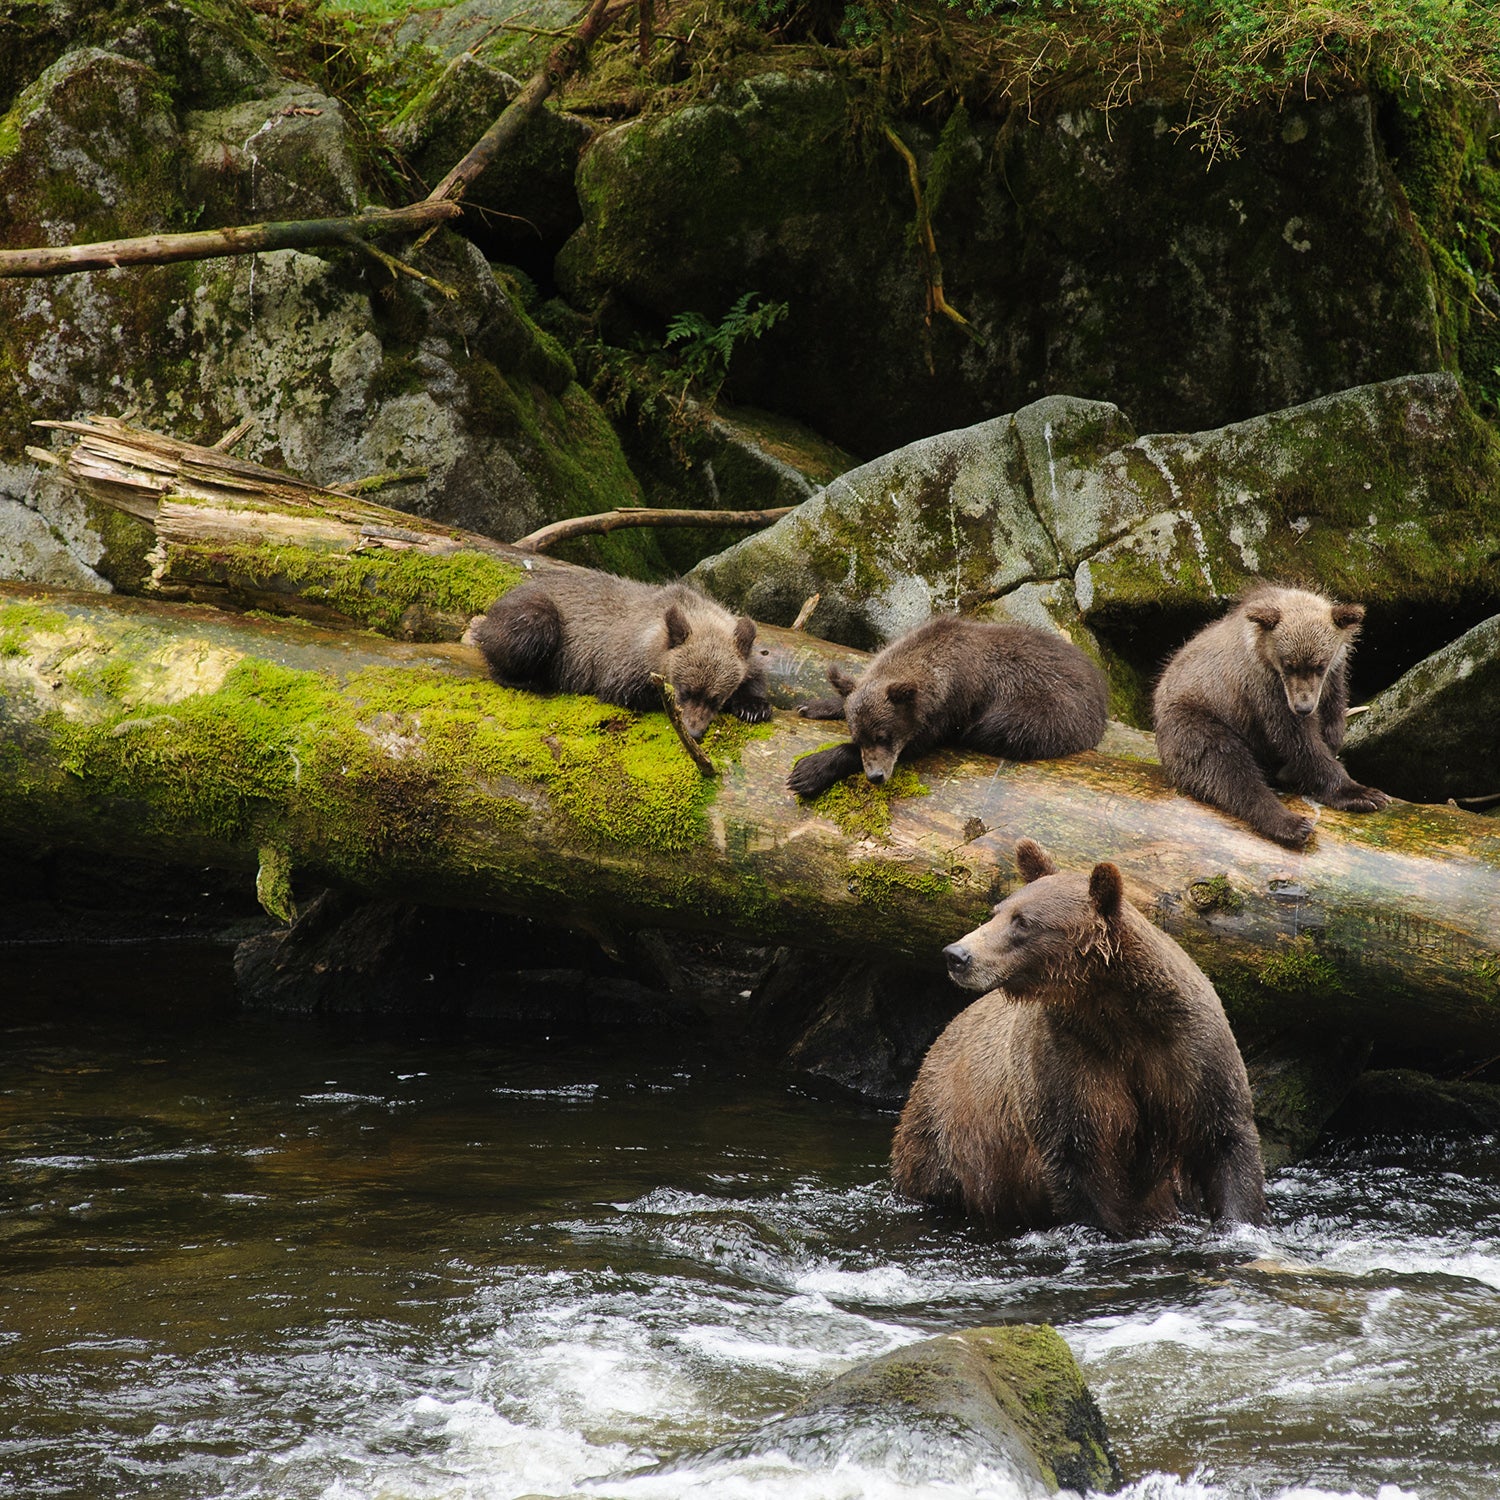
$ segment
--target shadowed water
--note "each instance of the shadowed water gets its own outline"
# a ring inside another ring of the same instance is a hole
[[[74,956],[47,948],[0,954],[0,1492],[22,1496],[510,1497],[530,1494],[640,1497],[1018,1496],[1014,1478],[867,1431],[816,1457],[759,1452],[745,1435],[855,1361],[939,1331],[992,1322],[1046,1320],[1058,1326],[1086,1369],[1135,1497],[1406,1496],[1500,1496],[1500,1154],[1494,1142],[1376,1147],[1281,1174],[1270,1184],[1270,1226],[1216,1235],[1200,1225],[1121,1246],[1079,1230],[996,1243],[891,1200],[884,1173],[892,1116],[802,1094],[739,1058],[627,1036],[559,1041],[358,1036],[234,1012],[225,957],[179,946]]]

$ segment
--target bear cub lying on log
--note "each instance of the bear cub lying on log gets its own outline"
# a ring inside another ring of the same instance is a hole
[[[1391,800],[1385,793],[1353,781],[1335,757],[1344,740],[1347,705],[1346,665],[1365,613],[1362,605],[1334,603],[1315,592],[1263,585],[1249,592],[1230,613],[1193,637],[1169,660],[1154,694],[1154,718],[1159,758],[1174,786],[1248,822],[1257,832],[1287,847],[1301,848],[1313,832],[1313,820],[1292,812],[1272,791],[1267,778],[1334,808],[1356,812],[1377,811]]]
[[[1017,760],[1047,759],[1094,747],[1104,734],[1108,691],[1103,675],[1074,644],[1047,631],[1014,625],[994,625],[944,615],[931,620],[887,646],[875,657],[858,683],[835,665],[827,673],[839,696],[803,705],[798,712],[806,718],[846,718],[853,741],[799,758],[787,780],[788,789],[805,798],[814,797],[861,767],[870,781],[882,785],[891,775],[899,757],[911,758],[948,744]]]
[[[549,688],[589,695],[639,712],[661,707],[661,696],[650,675],[658,672],[672,684],[685,729],[697,741],[722,709],[748,722],[764,722],[771,714],[763,668],[750,658],[757,627],[749,617],[737,617],[684,584],[651,585],[600,572],[576,569],[519,585],[471,621],[466,638],[482,652],[495,679],[504,685]]]
[[[996,907],[992,920],[944,950],[951,978],[965,989],[990,991],[955,1018],[928,1051],[896,1128],[891,1157],[895,1187],[909,1197],[972,1215],[1007,1233],[1079,1221],[1124,1238],[1176,1218],[1182,1207],[1202,1207],[1215,1219],[1261,1223],[1265,1211],[1262,1163],[1244,1064],[1213,986],[1182,949],[1125,901],[1118,867],[1102,862],[1090,874],[1061,872],[1034,841],[1021,840],[1015,854],[1025,885]]]

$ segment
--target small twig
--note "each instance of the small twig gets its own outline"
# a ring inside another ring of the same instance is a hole
[[[814,594],[804,601],[795,619],[790,628],[795,631],[802,631],[819,604],[821,597],[820,592]]]
[[[430,472],[424,468],[413,468],[379,473],[357,480],[349,481],[329,486],[335,492],[355,496],[372,493],[384,488],[403,483],[425,480]]]
[[[925,316],[928,344],[926,353],[929,372],[933,372],[930,333],[933,312],[940,312],[960,327],[977,343],[983,342],[965,317],[948,303],[944,294],[941,264],[938,257],[934,234],[921,184],[919,168],[914,155],[889,124],[883,127],[885,136],[901,156],[906,164],[915,204],[917,224],[927,286],[927,306]]]
[[[388,270],[394,278],[403,275],[413,278],[432,288],[449,301],[458,301],[460,294],[456,288],[429,275],[367,242],[358,242],[360,248]]]
[[[610,512],[567,519],[549,524],[515,541],[512,546],[527,552],[538,552],[576,536],[600,534],[623,528],[667,526],[748,527],[772,524],[797,507],[787,506],[755,511],[726,511],[683,509],[656,509],[644,507],[620,507]]]
[[[1488,1058],[1455,1077],[1452,1081],[1457,1082],[1468,1081],[1477,1074],[1484,1071],[1497,1062],[1500,1062],[1500,1053]]]
[[[1482,805],[1500,801],[1500,792],[1489,794],[1461,797],[1455,799],[1460,805]]]
[[[698,743],[691,738],[684,725],[676,701],[674,689],[665,676],[659,673],[651,673],[650,679],[660,692],[665,713],[689,755],[706,779],[717,776],[716,768]]]
[[[216,442],[211,445],[216,451],[227,451],[231,449],[249,433],[256,426],[255,419],[247,417],[227,430]]]

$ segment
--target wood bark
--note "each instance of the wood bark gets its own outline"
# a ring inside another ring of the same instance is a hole
[[[704,745],[721,774],[703,779],[660,714],[635,715],[588,700],[513,692],[485,681],[477,654],[459,645],[407,643],[194,607],[0,585],[0,834],[24,844],[52,843],[291,874],[303,889],[329,882],[408,900],[529,912],[590,929],[677,928],[939,965],[938,949],[977,924],[1014,882],[1013,845],[1033,836],[1071,868],[1110,858],[1123,869],[1130,897],[1190,951],[1214,979],[1239,1024],[1402,1038],[1485,1058],[1500,1049],[1500,824],[1455,810],[1400,804],[1364,818],[1322,809],[1311,848],[1291,854],[1169,788],[1149,761],[1096,753],[1025,765],[947,751],[924,758],[883,792],[854,777],[809,808],[784,791],[792,758],[829,740],[829,728],[782,712],[764,729],[717,725]]]
[[[431,228],[460,216],[462,209],[454,202],[430,199],[398,209],[376,209],[360,215],[331,219],[276,222],[176,234],[159,234],[72,246],[0,250],[0,278],[33,278],[66,275],[84,271],[218,258],[285,249],[302,249],[364,241],[380,236]]]

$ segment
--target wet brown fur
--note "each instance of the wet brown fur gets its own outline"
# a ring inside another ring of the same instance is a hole
[[[1365,611],[1361,605],[1334,603],[1314,592],[1264,585],[1249,593],[1230,613],[1189,640],[1169,662],[1155,691],[1154,712],[1158,754],[1175,787],[1247,821],[1258,833],[1288,847],[1302,848],[1313,830],[1313,821],[1290,810],[1272,791],[1270,781],[1335,808],[1357,812],[1376,811],[1390,800],[1384,793],[1353,781],[1336,758],[1344,738],[1347,703],[1347,663]]]
[[[493,677],[503,684],[589,694],[636,711],[661,707],[661,697],[650,676],[658,672],[672,683],[686,729],[698,739],[721,709],[753,723],[770,718],[764,671],[751,655],[757,627],[683,584],[652,585],[580,568],[519,585],[471,622],[468,639],[483,652]]]
[[[1058,873],[1049,856],[1028,839],[1015,851],[1026,884],[995,909],[991,920],[946,950],[951,976],[964,988],[990,991],[956,1017],[928,1051],[897,1127],[892,1150],[893,1179],[901,1194],[980,1219],[1005,1233],[1081,1221],[1122,1237],[1174,1219],[1183,1207],[1202,1208],[1216,1219],[1259,1222],[1264,1218],[1263,1170],[1244,1064],[1213,986],[1187,955],[1124,900],[1120,871],[1106,862],[1089,873]]]
[[[834,666],[828,675],[840,696],[805,705],[798,711],[807,718],[846,718],[852,741],[800,758],[788,778],[789,789],[803,797],[813,797],[860,768],[877,784],[889,778],[898,759],[909,759],[948,744],[1018,760],[1050,758],[1094,747],[1104,733],[1108,690],[1102,674],[1072,643],[1048,631],[944,616],[929,621],[888,646],[875,657],[858,683]]]

